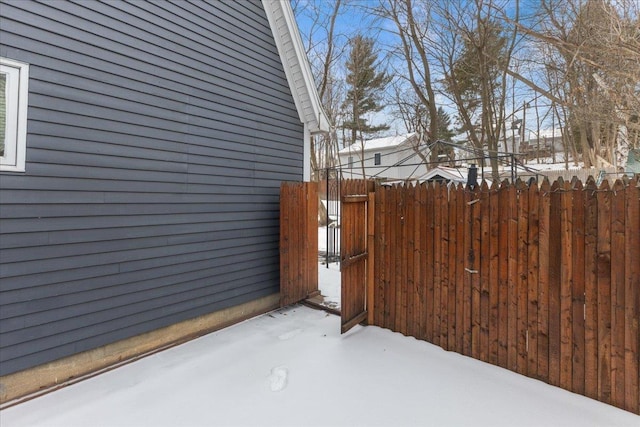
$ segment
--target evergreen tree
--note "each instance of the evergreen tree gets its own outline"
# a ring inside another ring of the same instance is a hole
[[[450,128],[451,124],[451,120],[450,116],[442,107],[438,107],[437,112],[437,128],[438,132],[436,138],[436,139],[446,141],[450,141],[455,134]]]
[[[476,149],[484,151],[485,144],[488,151],[494,179],[498,179],[498,160],[497,156],[498,144],[504,127],[498,124],[503,123],[506,94],[506,71],[508,67],[512,47],[502,22],[491,16],[486,16],[484,9],[479,9],[476,13],[475,25],[467,28],[459,57],[453,63],[445,82],[446,89],[455,101],[459,115]]]
[[[359,134],[364,140],[364,136],[389,129],[388,124],[371,125],[363,116],[368,113],[380,111],[383,107],[380,103],[383,91],[392,78],[383,71],[378,71],[378,56],[374,49],[374,40],[359,34],[350,41],[350,54],[346,64],[347,72],[346,81],[349,88],[346,96],[345,107],[349,112],[351,117],[343,123],[343,127],[351,131],[351,144],[355,143]]]
[[[442,107],[438,107],[437,111],[436,122],[437,133],[433,140],[440,141],[450,142],[452,137],[454,136],[454,132],[450,129],[451,119],[448,113],[446,113]],[[431,161],[441,161],[441,155],[445,155],[451,167],[455,166],[455,153],[453,148],[451,145],[438,143],[434,145],[431,154],[432,158]]]

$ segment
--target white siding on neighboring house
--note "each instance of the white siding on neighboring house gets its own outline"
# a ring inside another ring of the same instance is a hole
[[[364,154],[360,143],[356,143],[339,151],[340,162],[344,178],[362,179],[362,163],[364,157],[365,177],[370,178],[403,179],[415,178],[427,172],[426,167],[413,148],[415,141],[415,133],[403,135],[369,140],[364,142]]]

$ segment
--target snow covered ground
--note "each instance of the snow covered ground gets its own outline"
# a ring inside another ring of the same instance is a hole
[[[339,263],[331,263],[329,264],[322,264],[318,265],[319,277],[318,287],[324,299],[322,304],[334,309],[340,310],[341,298],[341,289],[340,285],[341,281],[341,276]]]
[[[319,275],[319,289],[324,300],[319,303],[333,309],[340,310],[340,301],[341,295],[340,280],[340,265],[336,262],[330,262],[328,265],[322,261],[318,265]],[[318,232],[318,249],[320,254],[327,251],[327,240],[332,239],[336,242],[335,250],[339,252],[339,237],[340,239],[339,229],[329,229],[329,238],[327,238],[327,227],[319,227]],[[320,260],[325,260],[321,254]],[[334,248],[332,246],[332,253]]]
[[[319,252],[326,252],[328,246],[331,253],[332,252],[339,252],[340,246],[340,228],[329,227],[329,231],[327,234],[327,227],[318,227],[318,248]]]
[[[639,426],[640,417],[618,409],[510,372],[377,327],[357,327],[341,337],[338,317],[302,306],[291,306],[253,319],[148,357],[79,383],[2,411],[0,421],[3,427],[30,426],[398,426]]]

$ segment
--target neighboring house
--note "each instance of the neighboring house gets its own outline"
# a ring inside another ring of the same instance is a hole
[[[519,144],[519,153],[523,155],[525,159],[531,159],[541,157],[552,157],[555,153],[559,154],[564,153],[564,147],[562,139],[562,129],[546,129],[539,132],[541,133],[530,132],[527,139]]]
[[[466,184],[467,180],[468,170],[467,168],[458,168],[443,166],[437,166],[418,178],[418,182],[433,181],[447,183],[460,184],[458,183]]]
[[[5,88],[1,106],[6,122],[0,169],[0,401],[9,399],[276,307],[279,300],[279,190],[282,181],[301,181],[309,176],[309,134],[329,131],[328,121],[320,105],[289,2],[274,0],[218,1],[42,2],[1,0],[0,79]]]
[[[417,144],[417,133],[408,133],[410,134],[368,140],[364,142],[364,151],[361,143],[357,142],[338,151],[343,178],[361,179],[363,174],[363,160],[366,178],[379,178],[392,180],[417,178],[427,172],[424,162],[416,152],[414,148]],[[428,158],[429,152],[424,148],[424,155]]]

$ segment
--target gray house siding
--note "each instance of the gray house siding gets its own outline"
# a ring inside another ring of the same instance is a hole
[[[279,288],[278,238],[279,182],[302,179],[303,131],[262,4],[258,1],[65,2],[1,1],[0,56],[30,64],[26,174],[0,173],[0,376],[278,292]]]

